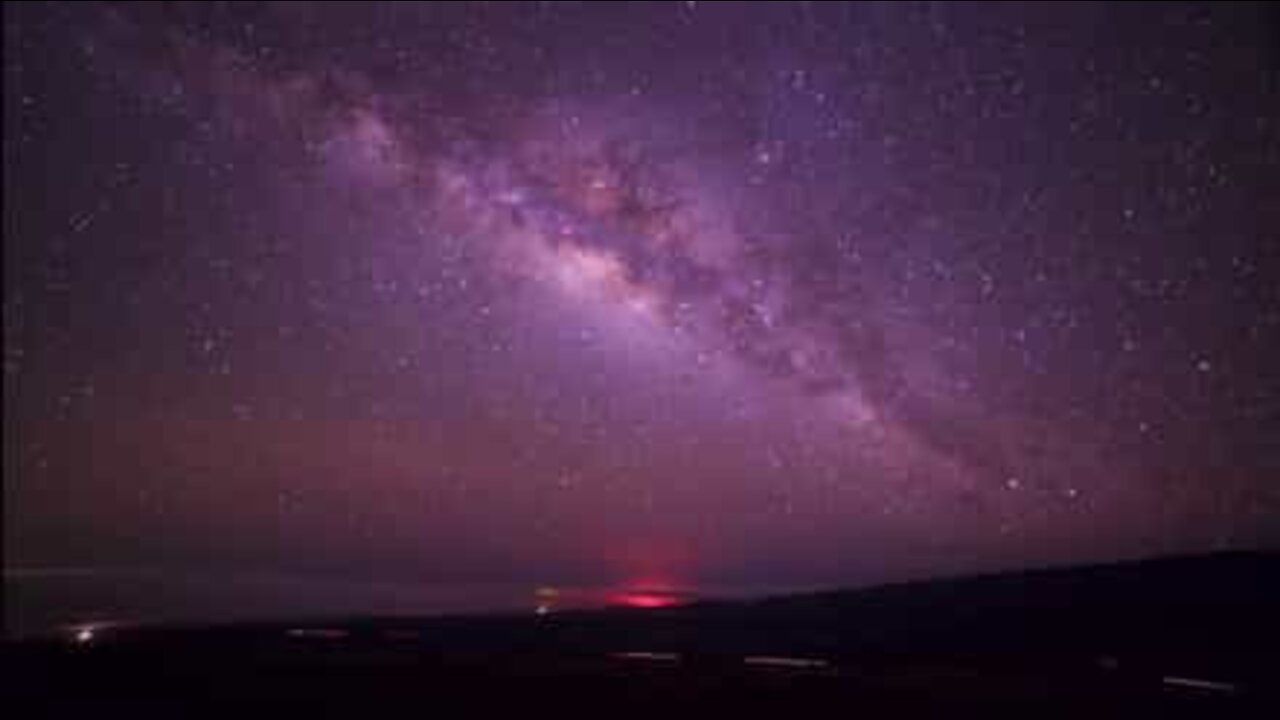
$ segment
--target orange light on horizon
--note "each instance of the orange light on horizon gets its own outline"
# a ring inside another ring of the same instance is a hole
[[[683,600],[678,595],[651,591],[624,591],[613,594],[609,599],[610,604],[633,608],[648,609],[671,607],[682,604]]]

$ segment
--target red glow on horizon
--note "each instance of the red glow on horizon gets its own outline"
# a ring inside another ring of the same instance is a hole
[[[650,609],[670,607],[681,604],[682,600],[676,595],[650,591],[623,591],[612,595],[609,599],[610,604],[631,608]]]

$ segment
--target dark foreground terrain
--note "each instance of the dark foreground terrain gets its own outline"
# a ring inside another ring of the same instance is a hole
[[[232,711],[309,716],[505,715],[544,717],[571,715],[660,717],[856,713],[938,716],[1005,710],[1058,716],[1219,717],[1268,714],[1280,696],[1280,556],[1228,553],[1209,557],[1022,573],[734,603],[699,603],[681,607],[462,618],[322,620],[212,627],[88,627],[5,646],[5,708],[25,709],[21,716],[223,717]]]

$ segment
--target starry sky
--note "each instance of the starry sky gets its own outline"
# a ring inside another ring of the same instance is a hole
[[[149,568],[439,582],[866,584],[904,578],[1280,544],[1280,47],[1276,12],[1256,5],[684,4],[5,4],[4,14],[4,561],[7,574]]]

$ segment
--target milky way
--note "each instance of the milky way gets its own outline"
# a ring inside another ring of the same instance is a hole
[[[1269,202],[1280,166],[1274,17],[1261,7],[1066,8],[1007,6],[674,3],[615,7],[541,2],[527,5],[36,6],[5,9],[5,567],[27,572],[103,567],[251,570],[423,581],[861,583],[940,573],[1263,545],[1280,541],[1277,445],[1280,203]]]

